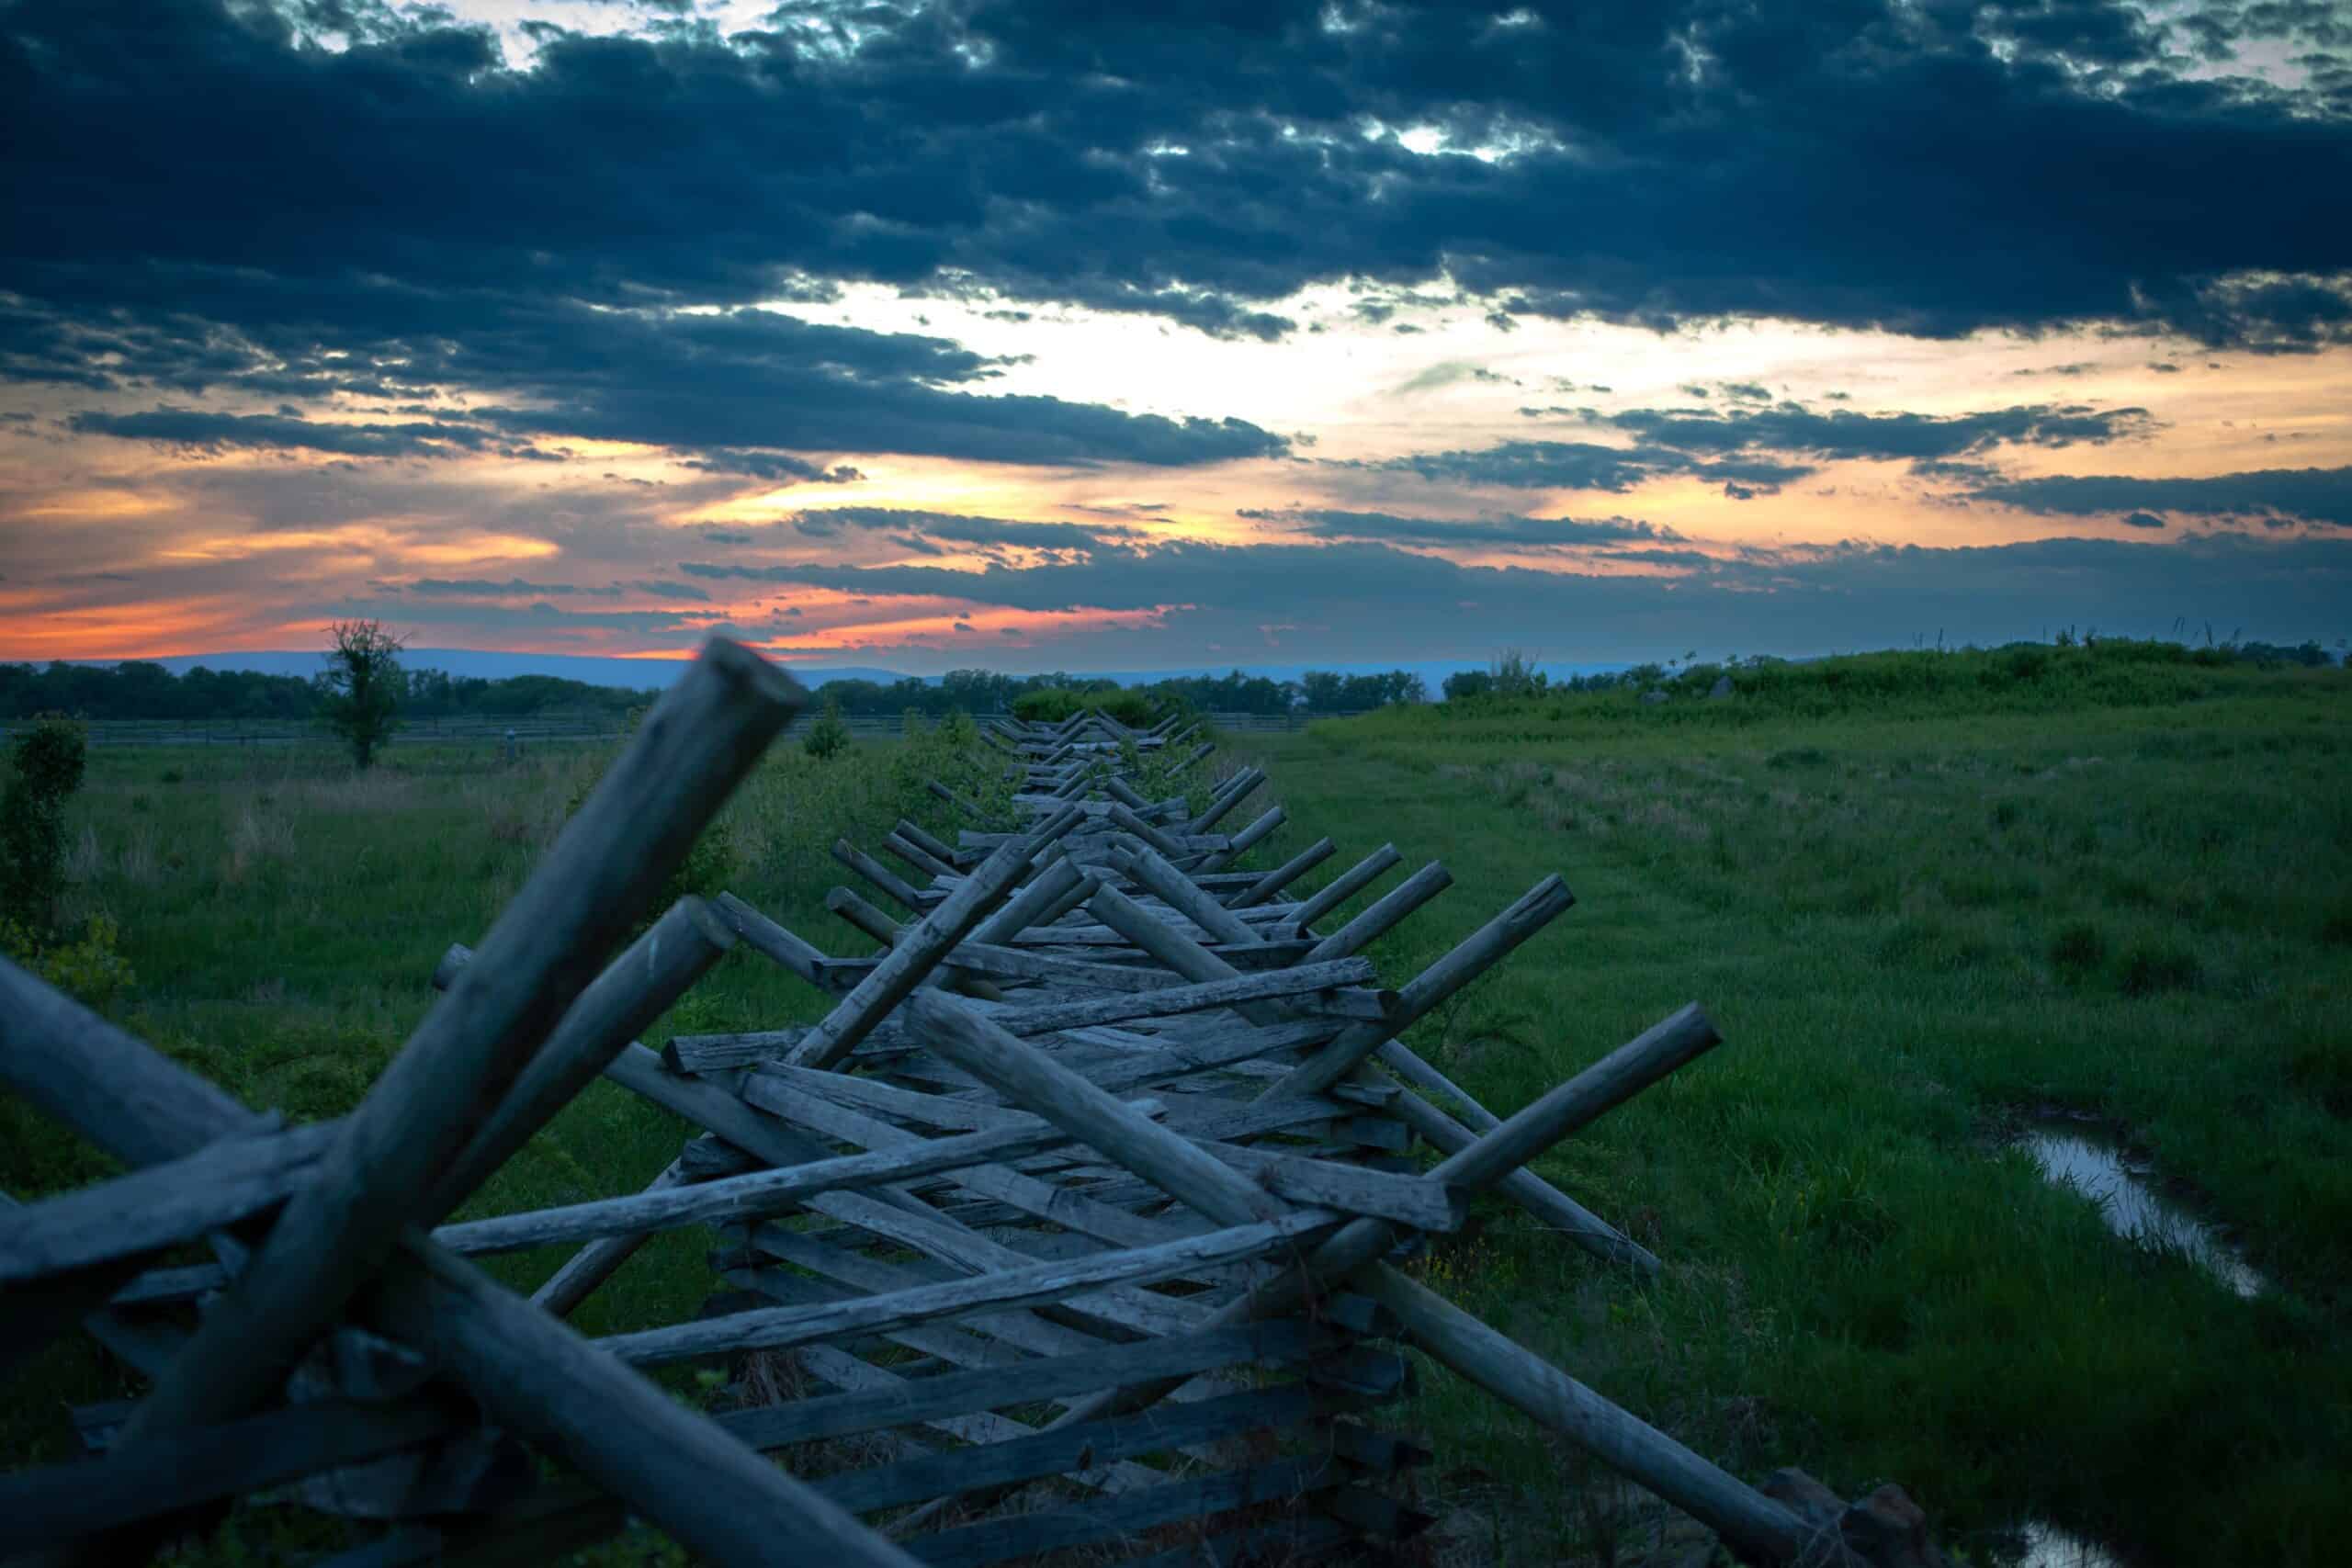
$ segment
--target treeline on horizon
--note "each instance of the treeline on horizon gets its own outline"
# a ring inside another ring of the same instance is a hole
[[[1029,675],[961,669],[933,682],[909,676],[888,682],[853,679],[825,682],[812,692],[812,710],[831,705],[847,717],[897,717],[911,710],[933,720],[954,710],[978,716],[1011,712],[1021,698],[1041,693],[1136,692],[1156,704],[1213,713],[1336,715],[1431,700],[1421,677],[1403,670],[1364,675],[1310,671],[1295,682],[1245,674],[1175,677],[1123,687],[1103,679],[1059,671]],[[0,663],[0,721],[59,714],[87,720],[309,721],[317,718],[322,692],[315,681],[298,676],[197,667],[178,676],[153,661],[131,660],[111,665]],[[403,669],[399,713],[404,720],[448,717],[523,718],[556,713],[624,716],[659,696],[658,689],[626,689],[538,674],[500,678],[454,676],[436,669]],[[1746,670],[1747,678],[1787,662],[1764,656],[1744,661],[1645,663],[1618,671],[1548,679],[1516,651],[1506,651],[1487,671],[1465,670],[1445,679],[1440,697],[1448,703],[1667,686],[1702,689],[1722,674]],[[2314,667],[2340,663],[2344,655],[2312,641],[2294,646],[2233,641],[2198,649],[2168,641],[2133,643],[2090,635],[2083,643],[2144,649],[2143,657],[2215,664]],[[1944,653],[1998,653],[2054,645],[2010,644],[1994,650],[1951,649]],[[2054,647],[2076,642],[2069,632]]]
[[[108,667],[52,661],[45,667],[24,663],[0,663],[0,717],[18,719],[53,713],[88,720],[310,720],[317,717],[322,691],[314,680],[300,676],[196,667],[178,676],[153,661],[130,660]],[[436,669],[401,670],[400,714],[412,719],[453,716],[524,717],[554,710],[622,715],[655,694],[537,675],[493,679],[452,676]]]
[[[178,676],[153,661],[128,660],[114,665],[0,663],[0,719],[23,719],[53,713],[87,720],[308,721],[317,717],[322,691],[314,680],[299,676],[196,667]],[[1173,678],[1132,687],[1154,700],[1211,712],[1261,714],[1351,712],[1428,698],[1420,678],[1402,670],[1374,675],[1310,671],[1295,682],[1236,671],[1222,676]],[[435,669],[402,669],[399,714],[408,719],[469,716],[517,719],[553,713],[623,715],[655,699],[659,689],[631,690],[539,675],[497,678],[454,676]],[[1047,691],[1088,692],[1111,687],[1113,682],[1063,672],[1021,676],[979,670],[953,671],[934,682],[909,676],[891,682],[836,679],[815,688],[814,705],[834,705],[844,716],[897,717],[910,709],[935,719],[955,709],[976,715],[1008,712],[1023,695]]]

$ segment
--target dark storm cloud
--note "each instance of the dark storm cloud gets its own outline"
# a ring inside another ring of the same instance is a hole
[[[512,597],[576,594],[582,591],[574,585],[532,582],[516,578],[503,583],[489,580],[454,580],[423,579],[408,584],[384,584],[394,591],[407,590],[422,594],[447,597],[456,596]]]
[[[1117,547],[1148,537],[1141,531],[1126,526],[1016,520],[908,509],[848,506],[800,512],[793,520],[799,531],[831,534],[844,526],[870,530],[896,530],[922,540],[981,546],[1069,550]]]
[[[2089,516],[2132,513],[2165,513],[2204,518],[2254,519],[2274,527],[2301,522],[2352,529],[2352,468],[2253,470],[2202,478],[2147,479],[2120,476],[2057,476],[1980,484],[1970,492],[1975,497],[2045,515]]]
[[[1152,8],[984,0],[960,6],[782,6],[766,29],[723,41],[686,21],[647,39],[545,35],[532,69],[508,70],[490,32],[376,7],[305,6],[303,24],[213,0],[16,0],[0,25],[0,197],[11,215],[0,263],[13,313],[0,347],[18,376],[89,377],[93,337],[135,337],[150,361],[200,378],[224,329],[365,333],[379,283],[426,310],[465,297],[636,307],[820,296],[834,279],[1146,312],[1216,334],[1276,336],[1289,326],[1271,307],[1306,283],[1357,276],[1380,286],[1374,307],[1446,276],[1506,310],[1666,325],[1744,312],[1936,335],[2100,320],[2257,347],[2303,349],[2352,333],[2346,209],[2315,194],[2352,187],[2338,88],[2295,93],[2243,77],[2189,80],[2177,47],[2215,53],[2256,37],[2340,50],[2341,17],[2324,9],[2238,6],[2161,29],[2123,4],[1971,5],[1852,0],[1806,6],[1545,3],[1504,28],[1483,7],[1283,0],[1170,19]],[[1457,149],[1497,141],[1519,150],[1498,160],[1416,153],[1367,125],[1429,128]],[[289,306],[231,312],[201,296],[240,277]],[[305,32],[339,31],[349,48],[310,47]]]
[[[1990,477],[1991,470],[1952,461],[2001,446],[2063,446],[2102,444],[2148,434],[2157,424],[2144,408],[2098,410],[2081,404],[2019,406],[1958,415],[1814,411],[1793,401],[1769,407],[1638,409],[1608,415],[1589,408],[1520,409],[1521,415],[1566,414],[1634,436],[1637,445],[1621,447],[1584,442],[1506,442],[1484,450],[1456,450],[1378,460],[1329,461],[1331,467],[1415,473],[1434,482],[1624,491],[1655,479],[1686,475],[1722,483],[1728,497],[1742,501],[1812,474],[1823,461],[1911,458],[1916,471],[1930,475]]]
[[[1390,459],[1323,460],[1331,468],[1415,474],[1429,481],[1530,489],[1551,488],[1602,491],[1621,493],[1657,478],[1682,474],[1771,489],[1815,472],[1814,466],[1742,457],[1710,458],[1657,445],[1620,447],[1591,443],[1510,441],[1482,449],[1416,454]]]
[[[68,417],[66,426],[76,434],[108,435],[207,452],[231,449],[309,450],[355,457],[446,457],[460,452],[494,451],[512,456],[526,455],[526,446],[465,424],[439,422],[404,423],[396,425],[334,423],[277,414],[235,415],[165,406],[143,412],[122,414],[83,412]]]
[[[559,639],[574,633],[617,632],[649,636],[712,630],[715,617],[707,613],[662,610],[571,611],[538,600],[525,605],[503,605],[465,597],[439,600],[410,594],[392,600],[347,599],[321,608],[322,614],[463,626],[484,632],[526,632]]]
[[[202,337],[135,331],[113,320],[80,332],[80,353],[107,357],[116,381],[318,398],[334,394],[401,397],[460,387],[481,400],[423,425],[353,426],[168,408],[141,415],[77,415],[74,429],[206,445],[300,445],[362,455],[420,450],[429,441],[523,451],[530,442],[571,438],[641,442],[684,451],[695,468],[784,481],[845,482],[863,477],[853,468],[808,461],[792,452],[859,450],[1035,464],[1139,463],[1170,466],[1280,454],[1283,441],[1242,421],[1140,415],[1042,396],[994,397],[969,391],[998,373],[999,363],[935,337],[813,324],[773,310],[745,308],[710,313],[619,311],[484,293],[432,298],[379,280],[279,291],[245,278],[200,278],[173,292],[180,312],[216,311],[223,322]]]
[[[1681,536],[1669,528],[1622,517],[1593,520],[1515,516],[1481,520],[1459,521],[1402,516],[1386,513],[1316,509],[1276,512],[1246,508],[1238,514],[1247,519],[1282,523],[1313,537],[1430,546],[1498,545],[1522,547],[1551,548],[1679,540]]]
[[[1845,410],[1816,412],[1791,401],[1769,409],[1728,411],[1636,410],[1608,416],[1605,421],[1645,442],[1688,453],[1733,453],[1762,450],[1826,459],[1948,459],[2005,445],[2060,447],[2081,444],[2097,445],[2148,434],[2157,426],[2145,408],[2098,411],[2086,405],[2015,407],[1945,417],[1907,412],[1869,414]]]

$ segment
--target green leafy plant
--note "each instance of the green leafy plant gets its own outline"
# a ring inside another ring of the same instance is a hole
[[[1130,728],[1147,728],[1156,721],[1157,709],[1144,693],[1108,685],[1083,688],[1050,687],[1022,694],[1014,699],[1012,709],[1016,716],[1032,722],[1061,723],[1082,710],[1096,710]]]
[[[51,986],[102,1011],[135,984],[135,972],[119,949],[119,932],[115,921],[106,915],[93,916],[71,941],[49,937],[14,919],[0,919],[0,952]]]
[[[808,754],[820,760],[828,760],[846,750],[851,743],[851,736],[837,703],[829,701],[803,739],[803,747]]]
[[[82,784],[87,754],[82,726],[61,716],[45,716],[19,733],[10,747],[11,769],[5,790],[0,790],[0,915],[38,934],[49,931],[64,881],[66,850],[65,803]]]

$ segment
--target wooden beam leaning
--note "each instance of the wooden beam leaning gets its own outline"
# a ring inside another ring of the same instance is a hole
[[[562,1265],[531,1294],[531,1303],[554,1316],[564,1317],[650,1240],[655,1231],[648,1229],[607,1235],[591,1242]],[[683,1158],[672,1161],[644,1190],[646,1194],[662,1193],[693,1184],[697,1179],[688,1173]]]
[[[1205,809],[1183,827],[1182,831],[1189,835],[1205,833],[1265,781],[1267,776],[1262,769],[1251,766],[1234,775],[1217,791]]]
[[[888,946],[894,942],[899,931],[899,923],[848,887],[837,886],[827,894],[826,906],[829,910],[857,930]]]
[[[1203,889],[1158,853],[1144,849],[1127,858],[1125,867],[1135,880],[1218,942],[1249,944],[1263,940],[1261,933]]]
[[[1577,1441],[1620,1472],[1706,1523],[1736,1545],[1792,1562],[1811,1539],[1793,1514],[1472,1318],[1443,1303],[1378,1261],[1396,1245],[1396,1231],[1384,1221],[1355,1221],[1317,1247],[1301,1268],[1222,1309],[1213,1321],[1219,1328],[1287,1311],[1346,1278],[1398,1314],[1416,1342],[1452,1369]],[[1720,1043],[1702,1010],[1686,1007],[1524,1109],[1490,1134],[1432,1169],[1429,1177],[1478,1190],[1522,1169],[1529,1159]],[[1165,1382],[1100,1397],[1068,1411],[1055,1427],[1135,1407],[1167,1393]]]
[[[1387,1019],[1356,1023],[1260,1095],[1266,1100],[1295,1092],[1321,1092],[1358,1073],[1367,1057],[1385,1052],[1387,1058],[1411,1062],[1446,1082],[1394,1037],[1572,906],[1574,897],[1556,875],[1547,878],[1398,991],[1398,1003]],[[1656,1256],[1532,1171],[1513,1171],[1501,1182],[1502,1191],[1589,1254],[1655,1274],[1661,1266]],[[1453,1152],[1465,1147],[1476,1136],[1431,1104],[1408,1095],[1396,1100],[1390,1112],[1434,1145]],[[1434,864],[1381,901],[1399,900],[1441,866]],[[1336,945],[1343,931],[1316,951]],[[1376,905],[1358,919],[1365,921],[1382,906]]]
[[[1306,928],[1401,862],[1402,857],[1393,843],[1385,843],[1305,900],[1291,915],[1294,922]]]
[[[359,1303],[376,1327],[411,1344],[426,1339],[503,1425],[559,1450],[637,1510],[715,1562],[751,1568],[772,1560],[773,1542],[801,1531],[851,1562],[879,1568],[913,1568],[911,1561],[764,1461],[746,1468],[744,1449],[719,1429],[593,1348],[558,1323],[444,1253],[431,1278],[413,1255],[395,1258],[379,1282],[409,1287],[407,1310],[386,1311],[380,1287]],[[264,1129],[268,1123],[214,1087],[2,960],[0,962],[0,1078],[51,1109],[88,1138],[129,1163],[147,1164],[181,1156],[218,1139]],[[406,1254],[438,1250],[413,1235],[401,1244]],[[122,1444],[104,1463],[130,1462],[137,1451]],[[124,1553],[102,1549],[100,1562],[121,1562]],[[636,1454],[639,1442],[658,1446],[657,1454]]]
[[[371,1294],[369,1316],[396,1337],[430,1353],[515,1432],[565,1457],[602,1487],[626,1499],[697,1554],[729,1564],[772,1564],[780,1540],[817,1560],[881,1568],[915,1568],[916,1560],[810,1489],[526,1302],[505,1292],[462,1260],[426,1243],[420,1248],[425,1268],[394,1269]]]
[[[1245,909],[1265,902],[1298,877],[1336,852],[1336,843],[1328,836],[1318,840],[1287,862],[1271,871],[1228,902],[1228,908]]]
[[[1184,852],[1182,846],[1164,829],[1146,820],[1125,804],[1114,804],[1107,814],[1108,819],[1122,830],[1128,833],[1159,852],[1180,854]]]
[[[1317,942],[1308,953],[1308,961],[1322,961],[1344,956],[1360,951],[1452,885],[1452,874],[1441,862],[1433,862],[1359,913],[1338,931]]]
[[[1260,1096],[1320,1092],[1348,1075],[1382,1043],[1398,1033],[1541,930],[1574,903],[1574,897],[1555,874],[1541,882],[1530,893],[1470,936],[1400,990],[1398,1008],[1387,1021],[1358,1023]]]
[[[1103,783],[1104,794],[1113,800],[1138,812],[1151,809],[1152,803],[1123,777],[1114,773],[1106,777]]]
[[[139,1406],[119,1441],[130,1450],[153,1432],[243,1415],[268,1394],[292,1359],[389,1254],[402,1225],[426,1217],[435,1181],[482,1127],[612,943],[675,868],[729,794],[806,700],[796,682],[738,644],[716,638],[662,700],[485,939],[479,953],[348,1119],[312,1183],[295,1192],[248,1267],[212,1304],[195,1337]]]
[[[1026,1035],[1222,1008],[1254,1000],[1273,999],[1347,986],[1361,986],[1374,976],[1369,960],[1351,959],[1330,964],[1260,971],[1152,991],[1015,1008],[995,1017],[990,1021],[1012,1034]]]
[[[960,942],[1022,878],[1039,842],[1049,841],[1074,828],[1082,813],[1067,809],[1039,829],[1035,841],[1025,839],[1001,847],[894,947],[875,969],[791,1051],[787,1059],[797,1066],[826,1068],[845,1055]]]
[[[1218,870],[1237,861],[1281,827],[1287,819],[1285,809],[1277,804],[1234,835],[1224,848],[1213,850],[1198,861],[1199,869],[1208,873]]]
[[[433,1239],[462,1257],[571,1242],[637,1235],[689,1225],[730,1224],[763,1219],[821,1194],[908,1182],[1056,1148],[1069,1143],[1069,1135],[1035,1116],[1021,1115],[979,1131],[854,1155],[834,1156],[701,1182],[658,1182],[638,1194],[442,1226]],[[1138,1101],[1138,1111],[1148,1115],[1158,1101]]]
[[[988,944],[999,944],[1030,926],[1050,919],[1054,909],[1091,880],[1083,870],[1065,858],[1052,860],[1010,899],[972,931],[969,941]]]
[[[1455,1372],[1573,1440],[1604,1463],[1710,1527],[1736,1548],[1781,1563],[1859,1564],[1833,1540],[1821,1540],[1792,1511],[1631,1414],[1385,1263],[1376,1263],[1354,1275],[1355,1286],[1402,1317],[1414,1344]]]
[[[895,824],[895,830],[899,835],[936,859],[953,865],[956,852],[954,848],[929,832],[910,818],[902,816]]]
[[[285,1130],[265,1122],[267,1131],[217,1140],[179,1159],[139,1168],[127,1175],[27,1205],[0,1207],[0,1287],[20,1288],[35,1280],[156,1252],[272,1208],[300,1181],[311,1178],[337,1129],[331,1123]],[[12,1310],[20,1303],[13,1289],[7,1299]],[[112,1292],[100,1292],[96,1306]]]
[[[717,902],[718,910],[748,945],[819,988],[826,988],[828,984],[822,965],[828,955],[731,893],[721,893]],[[445,985],[436,971],[435,985]]]
[[[1015,1102],[1027,1108],[1216,1223],[1238,1225],[1286,1209],[1277,1193],[1286,1189],[1294,1199],[1345,1206],[1373,1184],[1354,1185],[1346,1167],[1250,1151],[1227,1156],[1163,1129],[1126,1103],[979,1015],[942,997],[925,996],[910,1005],[910,1024],[931,1047]],[[1412,1210],[1434,1218],[1452,1215],[1465,1195],[1432,1190],[1427,1207]],[[1319,1167],[1329,1186],[1317,1189],[1315,1172],[1302,1167]],[[1457,1223],[1446,1218],[1431,1228],[1453,1229]],[[1411,1187],[1425,1179],[1391,1178]]]
[[[689,896],[673,906],[583,990],[501,1101],[491,1119],[435,1185],[418,1223],[434,1224],[455,1209],[594,1079],[639,1031],[663,1014],[736,943],[736,932],[698,897]]]
[[[1204,741],[1190,753],[1172,766],[1165,776],[1170,780],[1185,772],[1216,751],[1216,746],[1214,741]],[[1179,736],[1170,741],[1170,746],[1182,744],[1186,736]]]
[[[605,1337],[593,1343],[632,1366],[662,1364],[741,1349],[775,1348],[959,1317],[984,1311],[1053,1303],[1084,1307],[1086,1294],[1113,1286],[1141,1286],[1207,1272],[1227,1265],[1255,1261],[1298,1246],[1341,1223],[1329,1213],[1306,1209],[1272,1221],[1234,1226],[1148,1246],[1038,1263],[886,1294],[808,1306],[752,1311],[685,1325]]]
[[[932,878],[951,877],[960,874],[952,861],[940,859],[899,832],[894,831],[884,839],[884,848],[915,869],[922,875]]]
[[[831,852],[836,861],[867,879],[885,894],[914,915],[921,915],[932,901],[925,898],[921,891],[882,863],[857,848],[845,836],[837,840]]]

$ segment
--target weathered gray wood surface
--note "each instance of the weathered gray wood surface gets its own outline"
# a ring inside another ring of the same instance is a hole
[[[1336,1228],[1339,1219],[1324,1211],[1304,1211],[1272,1221],[1229,1227],[1199,1235],[1067,1261],[1049,1261],[889,1294],[815,1307],[746,1313],[689,1325],[607,1337],[594,1342],[602,1350],[631,1365],[657,1365],[741,1349],[777,1348],[919,1323],[949,1320],[976,1311],[1082,1300],[1105,1287],[1149,1285],[1265,1257]]]
[[[339,1129],[331,1123],[224,1138],[182,1158],[147,1167],[128,1175],[27,1206],[0,1209],[0,1287],[17,1287],[37,1279],[148,1254],[232,1224],[283,1201],[295,1184],[315,1175],[318,1160]]]
[[[1403,857],[1393,843],[1385,844],[1306,898],[1294,912],[1294,919],[1302,926],[1310,926],[1400,863]]]
[[[759,1564],[778,1535],[803,1532],[848,1562],[904,1568],[910,1560],[764,1462],[755,1461],[725,1434],[580,1340],[553,1319],[498,1289],[452,1256],[413,1238],[402,1245],[407,1256],[380,1274],[361,1305],[394,1337],[434,1349],[504,1425],[553,1446],[620,1496],[717,1562]],[[28,1004],[22,1010],[0,1009],[14,1050],[0,1053],[0,1074],[27,1053],[40,1060],[44,1104],[74,1111],[73,1125],[116,1156],[135,1164],[157,1163],[266,1124],[213,1087],[27,976],[0,962],[0,984]],[[640,1442],[657,1452],[648,1464],[631,1462]],[[707,1467],[711,1472],[691,1483],[684,1474]],[[492,1374],[478,1382],[469,1368]]]

